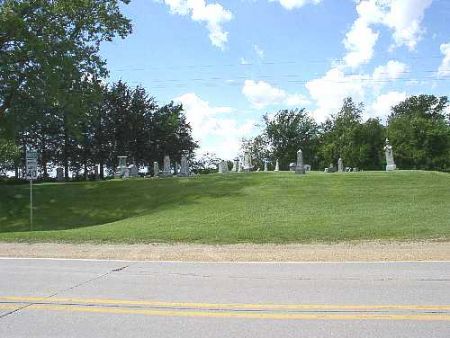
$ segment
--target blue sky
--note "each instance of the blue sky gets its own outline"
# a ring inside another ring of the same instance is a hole
[[[449,95],[450,69],[450,0],[257,0],[134,0],[123,8],[124,13],[133,21],[134,33],[124,40],[117,39],[102,46],[102,54],[108,61],[111,83],[120,79],[133,86],[141,85],[162,104],[173,100],[183,103],[195,137],[201,144],[200,152],[211,151],[227,160],[238,154],[242,137],[250,137],[258,133],[262,115],[286,108],[305,107],[316,120],[323,121],[338,110],[344,97],[350,96],[366,105],[365,118],[375,116],[386,117],[390,107],[411,95],[422,93]]]

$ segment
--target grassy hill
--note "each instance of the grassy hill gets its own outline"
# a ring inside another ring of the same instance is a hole
[[[264,173],[213,175],[191,178],[116,180],[112,181],[57,184],[39,184],[34,186],[34,231],[29,231],[28,185],[0,185],[0,241],[67,241],[78,242],[89,241],[104,242],[170,242],[235,243],[244,242],[271,243],[388,239],[414,240],[423,239],[450,239],[450,174],[427,172],[400,171],[391,173],[373,172],[338,174],[311,173],[303,177],[288,173]]]

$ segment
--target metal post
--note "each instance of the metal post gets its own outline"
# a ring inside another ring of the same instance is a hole
[[[32,180],[30,180],[30,231],[33,231],[33,196],[32,189],[33,183],[32,185]]]

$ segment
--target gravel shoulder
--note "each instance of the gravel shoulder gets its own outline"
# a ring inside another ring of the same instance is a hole
[[[145,261],[193,261],[216,262],[305,262],[328,261],[332,262],[353,261],[450,261],[450,242],[434,242],[430,241],[418,242],[381,242],[369,241],[367,242],[354,242],[331,244],[318,243],[314,244],[290,244],[284,245],[266,244],[262,245],[250,244],[224,245],[172,244],[80,244],[58,243],[0,243],[0,257],[43,258],[134,260]]]

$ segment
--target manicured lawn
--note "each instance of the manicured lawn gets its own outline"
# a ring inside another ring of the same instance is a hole
[[[389,239],[411,240],[428,239],[450,240],[450,175],[444,173],[412,171],[401,171],[392,173],[372,172],[341,174],[311,173],[303,177],[288,173],[254,173],[248,174],[210,175],[188,179],[184,178],[156,179],[57,184],[39,184],[34,186],[34,231],[29,231],[28,185],[0,185],[0,241],[138,242],[172,242],[237,243],[242,242],[271,243]]]

